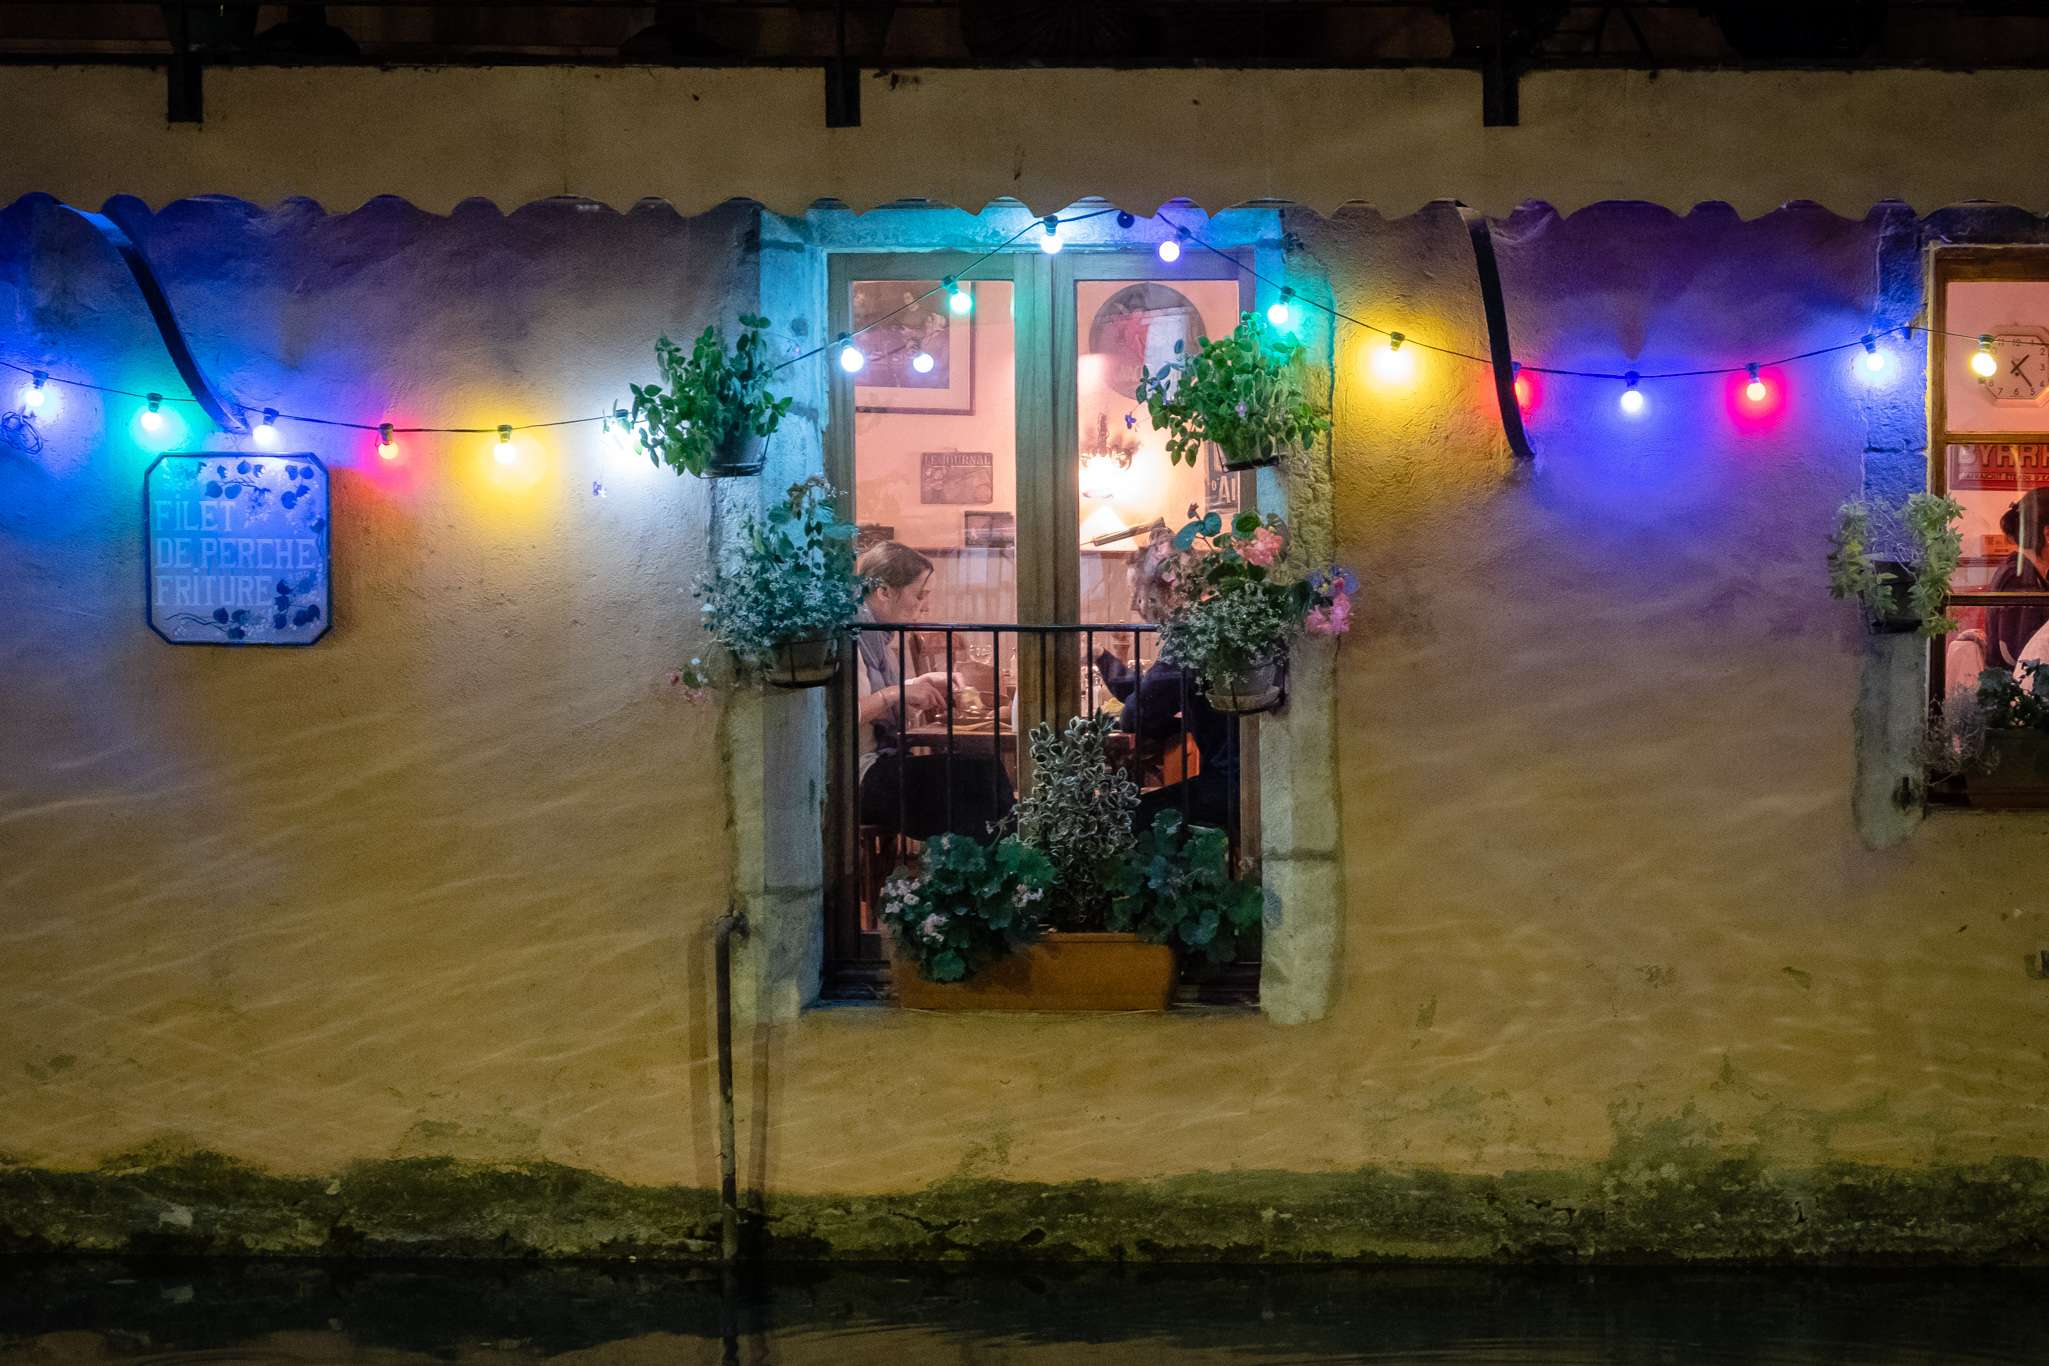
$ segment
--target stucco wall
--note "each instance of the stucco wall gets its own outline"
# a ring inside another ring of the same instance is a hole
[[[1938,1184],[1987,1161],[2049,1158],[2048,989],[2021,961],[2047,941],[2040,816],[1941,814],[1886,852],[1868,850],[1852,821],[1853,713],[1866,637],[1825,591],[1820,552],[1837,502],[1910,463],[1920,361],[1880,392],[1831,361],[1788,368],[1773,421],[1738,419],[1723,380],[1656,385],[1643,419],[1621,418],[1612,382],[1545,380],[1530,419],[1539,468],[1510,464],[1479,368],[1428,356],[1407,392],[1370,384],[1356,333],[1318,341],[1334,369],[1335,540],[1366,585],[1356,628],[1339,657],[1339,774],[1346,910],[1341,978],[1329,1017],[1293,1028],[1235,1012],[1146,1017],[951,1017],[843,1007],[751,1030],[740,1061],[743,1176],[800,1247],[960,1250],[981,1218],[989,1252],[1038,1244],[1099,1252],[1168,1205],[1180,1221],[1149,1244],[1468,1254],[1550,1235],[1488,1225],[1687,1182],[1688,1202],[1643,1205],[1643,1240],[1724,1238],[1768,1191],[1852,1164]],[[314,1181],[275,1197],[318,1204],[319,1180],[359,1159],[548,1160],[633,1184],[712,1184],[704,922],[725,898],[715,720],[661,690],[691,615],[680,590],[702,557],[703,492],[665,476],[589,498],[593,445],[549,445],[528,490],[494,485],[481,439],[451,441],[387,473],[338,444],[337,632],[315,651],[258,656],[163,648],[136,620],[135,451],[119,437],[78,449],[55,427],[50,455],[0,457],[7,797],[0,1150],[36,1169],[71,1169],[156,1138]],[[392,399],[481,424],[604,402],[587,377],[629,373],[655,330],[692,327],[749,289],[741,215],[465,210],[446,221],[383,205],[343,218],[192,203],[157,220],[149,244],[192,303],[203,352],[248,394],[297,388],[312,407]],[[1530,209],[1499,227],[1519,355],[1599,369],[1729,364],[1843,340],[1919,301],[1898,217],[1600,206],[1566,218]],[[1397,219],[1290,212],[1291,279],[1357,315],[1468,351],[1484,349],[1467,245],[1448,209]],[[11,310],[50,356],[136,381],[158,364],[108,262],[46,205],[18,204],[1,221]],[[688,1247],[699,1196],[618,1196],[596,1185],[641,1246]],[[1928,1245],[1960,1249],[2004,1216],[1928,1195],[1961,1222]],[[2042,1166],[2024,1165],[2001,1209],[2049,1210]],[[607,1234],[519,1234],[544,1251],[633,1243]],[[1459,1214],[1423,1230],[1402,1222],[1421,1191]],[[1486,1185],[1535,1168],[1565,1184]],[[534,1198],[574,1203],[544,1171]],[[1786,1199],[1787,1228],[1818,1210]]]
[[[63,390],[37,458],[0,447],[0,678],[0,906],[0,1152],[68,1164],[159,1137],[310,1171],[374,1152],[556,1158],[639,1175],[696,1170],[685,1078],[702,1057],[708,1024],[691,988],[702,956],[688,933],[724,904],[725,808],[714,761],[717,714],[668,688],[696,617],[688,586],[705,561],[705,487],[614,458],[592,426],[523,436],[523,464],[500,470],[485,437],[401,437],[402,459],[383,465],[370,437],[285,424],[287,449],[317,452],[333,471],[336,628],[312,650],[235,651],[165,647],[143,626],[139,480],[150,457],[130,435],[135,402]],[[732,317],[752,290],[751,213],[737,209],[688,220],[655,206],[626,215],[570,203],[538,204],[508,217],[479,204],[440,218],[388,200],[333,218],[305,202],[264,214],[236,202],[189,201],[150,220],[143,235],[208,369],[232,395],[287,411],[477,427],[606,410],[647,367],[653,339]],[[84,224],[45,201],[22,200],[0,215],[0,305],[10,358],[131,390],[181,391],[124,269]]]

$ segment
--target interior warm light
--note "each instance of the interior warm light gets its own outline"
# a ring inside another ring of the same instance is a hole
[[[139,418],[139,423],[143,430],[153,433],[161,431],[165,420],[161,410],[162,395],[151,393],[146,396],[146,408]]]
[[[1369,365],[1375,378],[1385,384],[1407,384],[1415,375],[1415,351],[1403,347],[1404,335],[1394,331],[1382,342],[1374,345],[1369,352]]]
[[[516,464],[520,458],[520,450],[513,438],[512,428],[508,425],[501,425],[498,429],[499,438],[494,448],[494,458],[500,466],[509,466]]]
[[[267,449],[275,448],[281,439],[276,423],[278,414],[276,409],[266,408],[263,412],[261,420],[251,433],[252,438],[256,444]]]
[[[1117,496],[1122,468],[1115,457],[1107,455],[1095,455],[1084,460],[1081,473],[1081,496],[1085,499],[1100,501],[1111,500]]]
[[[379,425],[379,437],[376,454],[383,460],[392,461],[398,458],[399,450],[394,438],[393,427],[391,423],[384,423]]]
[[[1992,350],[1992,339],[1990,335],[1982,335],[1979,339],[1977,349],[1970,358],[1970,367],[1977,376],[1989,379],[1997,373],[1997,360]]]

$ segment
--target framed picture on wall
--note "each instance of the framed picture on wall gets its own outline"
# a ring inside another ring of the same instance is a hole
[[[868,360],[856,379],[854,397],[857,411],[967,415],[973,413],[974,311],[960,317],[951,313],[940,281],[857,280],[852,283],[851,313],[854,329],[861,330],[860,345]]]

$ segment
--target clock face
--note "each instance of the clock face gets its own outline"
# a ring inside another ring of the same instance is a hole
[[[1989,398],[1999,405],[2038,405],[2049,392],[2049,335],[2037,330],[2011,328],[1993,334],[1992,350],[1997,366],[1993,374],[1983,380],[1984,391]]]

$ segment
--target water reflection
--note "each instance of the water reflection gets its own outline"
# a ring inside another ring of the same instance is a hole
[[[0,1265],[0,1361],[386,1363],[569,1356],[604,1363],[1019,1363],[1023,1366],[1120,1362],[1824,1363],[2031,1362],[2049,1359],[2049,1330],[2040,1321],[2049,1272],[2003,1271],[1348,1270],[1043,1268],[959,1271],[928,1267],[783,1268],[724,1284],[716,1271],[607,1266],[270,1262],[61,1262],[22,1258]]]

